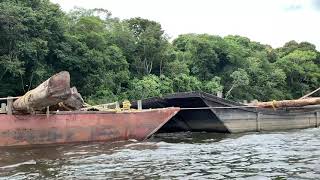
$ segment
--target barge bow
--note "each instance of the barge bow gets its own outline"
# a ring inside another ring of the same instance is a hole
[[[43,114],[15,115],[0,114],[0,147],[16,146],[37,145],[57,144],[83,142],[104,141],[119,141],[132,139],[141,140],[145,140],[153,134],[159,129],[181,109],[178,108],[162,108],[158,109],[154,109],[138,111],[118,112],[89,111],[85,112],[81,111],[62,112],[58,112],[49,115]]]

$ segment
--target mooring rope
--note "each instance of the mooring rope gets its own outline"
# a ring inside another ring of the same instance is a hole
[[[252,108],[267,109],[271,109],[269,108],[264,108],[257,106],[228,106],[226,107],[203,107],[187,108],[180,108],[180,110],[199,110],[214,109],[231,109],[246,108]],[[288,108],[320,108],[320,105],[309,105],[311,106],[295,107],[285,107]]]
[[[227,107],[204,107],[188,108],[180,108],[180,110],[198,110],[213,109],[230,109],[245,108],[258,108],[258,106],[229,106]]]

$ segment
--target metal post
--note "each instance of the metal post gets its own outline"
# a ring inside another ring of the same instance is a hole
[[[142,110],[142,100],[138,100],[137,103],[138,106],[138,110]]]
[[[320,112],[315,112],[316,123],[316,127],[319,127],[319,119],[320,117],[319,116]]]
[[[1,113],[6,113],[6,104],[5,103],[1,103]]]
[[[50,110],[48,105],[46,108],[46,110],[47,120],[49,118]]]
[[[259,132],[260,132],[261,128],[260,119],[261,114],[258,112],[257,111],[256,120],[256,131]]]
[[[116,107],[116,109],[120,109],[120,106],[118,100],[116,103],[115,101]]]
[[[8,96],[7,103],[7,113],[8,115],[12,115],[12,113],[13,99],[9,97]]]

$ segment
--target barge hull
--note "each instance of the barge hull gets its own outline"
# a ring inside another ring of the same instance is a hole
[[[99,112],[62,112],[55,114],[45,115],[47,114],[25,115],[12,115],[0,114],[0,146],[16,146],[39,145],[57,144],[81,142],[102,141],[115,141],[132,139],[143,140],[147,138],[153,134],[167,122],[172,117],[179,111],[179,108],[164,108],[162,109],[146,110],[134,112]]]
[[[274,109],[274,112],[256,111],[250,111],[243,109],[242,110],[236,109],[233,110],[229,109],[217,109],[213,111],[225,125],[231,133],[236,133],[254,131],[271,131],[282,130],[299,129],[308,128],[319,127],[320,121],[319,123],[320,113],[315,109],[304,109],[304,112],[296,112],[293,110],[286,110],[286,112],[280,112]]]
[[[210,94],[198,92],[191,92],[187,93],[176,93],[160,98],[151,98],[143,100],[143,108],[176,107],[180,107],[181,111],[176,115],[164,126],[158,132],[197,131],[231,133],[249,132],[270,131],[296,129],[319,127],[320,123],[320,106],[317,105],[301,107],[271,108],[262,108],[246,106],[246,105],[217,97]]]

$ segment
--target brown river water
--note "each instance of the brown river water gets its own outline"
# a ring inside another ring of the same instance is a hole
[[[320,129],[310,129],[278,132],[239,134],[233,135],[229,134],[199,133],[160,134],[144,142],[134,142],[100,143],[80,144],[33,148],[0,149],[0,179],[76,179],[259,179],[314,179],[320,179]]]

